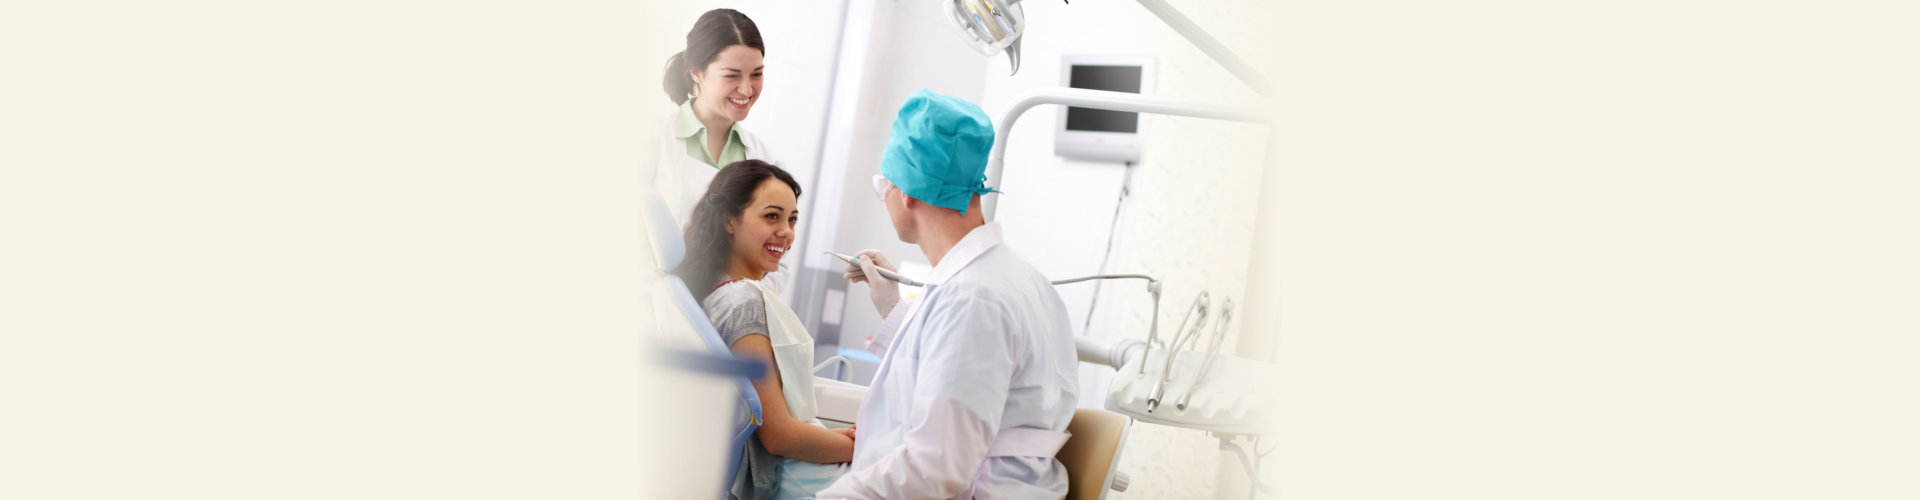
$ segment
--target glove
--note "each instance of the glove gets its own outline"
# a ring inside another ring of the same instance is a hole
[[[854,264],[849,264],[843,274],[844,278],[852,282],[866,282],[870,287],[870,297],[876,309],[882,317],[887,316],[899,300],[899,284],[879,274],[878,269],[883,268],[891,271],[898,272],[897,268],[885,256],[880,250],[868,249],[855,254],[856,260]]]

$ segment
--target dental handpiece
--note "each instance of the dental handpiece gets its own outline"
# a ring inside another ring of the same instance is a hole
[[[1197,344],[1200,329],[1206,324],[1210,305],[1210,296],[1204,289],[1197,297],[1179,326],[1175,331],[1173,339],[1167,347],[1167,355],[1159,377],[1148,397],[1146,404],[1147,411],[1151,413],[1159,405],[1166,387],[1170,381],[1172,366],[1181,344],[1190,338]],[[1192,319],[1197,311],[1199,318],[1190,331],[1188,327],[1188,320]],[[1143,366],[1147,360],[1142,359]]]
[[[1225,302],[1211,342],[1209,350],[1187,391],[1176,403],[1176,408],[1182,411],[1186,409],[1195,389],[1200,381],[1206,376],[1214,360],[1218,355],[1221,345],[1225,339],[1225,334],[1233,316],[1234,302],[1229,298]],[[1193,347],[1198,348],[1197,336]]]
[[[889,279],[904,285],[919,287],[925,287],[923,283],[910,279],[896,272],[884,268],[880,268],[876,264],[876,268],[882,277]],[[852,256],[837,253],[828,251],[829,252],[823,252],[837,258],[849,264],[856,265],[857,258]]]

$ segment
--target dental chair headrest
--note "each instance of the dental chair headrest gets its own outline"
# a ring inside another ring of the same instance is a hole
[[[685,256],[685,245],[681,231],[662,196],[652,189],[646,189],[644,193],[647,222],[650,229],[657,254],[660,259],[663,273],[680,265]]]

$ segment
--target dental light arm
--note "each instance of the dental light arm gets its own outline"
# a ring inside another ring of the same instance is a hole
[[[1002,184],[1007,143],[1012,127],[1024,113],[1035,106],[1053,104],[1095,109],[1192,117],[1266,124],[1270,119],[1261,112],[1213,104],[1167,99],[1130,93],[1068,88],[1047,88],[1030,91],[1016,98],[995,123],[996,139],[991,150],[986,171],[987,185],[996,187]],[[999,193],[991,193],[983,196],[983,215],[988,222],[994,220]]]
[[[1220,64],[1259,94],[1264,96],[1269,88],[1266,80],[1260,73],[1200,27],[1163,0],[1136,0],[1145,8],[1215,61]]]
[[[1004,51],[1008,54],[1012,73],[1018,74],[1021,37],[1026,27],[1024,9],[1019,5],[1022,0],[940,0],[952,25],[968,46],[989,57]],[[1268,87],[1267,80],[1256,70],[1197,24],[1163,0],[1135,0],[1144,8],[1260,95],[1266,95]]]

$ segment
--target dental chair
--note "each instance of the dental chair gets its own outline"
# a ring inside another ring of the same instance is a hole
[[[732,354],[682,279],[668,272],[685,260],[685,245],[679,227],[674,221],[663,198],[651,189],[645,193],[649,207],[648,221],[661,263],[661,274],[668,290],[680,312],[687,319],[708,349],[714,354],[731,358]],[[744,409],[740,428],[730,440],[726,467],[720,497],[727,498],[733,481],[738,474],[747,442],[760,425],[763,417],[762,405],[748,377],[734,377],[740,397],[740,406]]]
[[[1069,488],[1067,500],[1094,500],[1106,498],[1111,491],[1125,491],[1129,481],[1127,475],[1116,471],[1124,443],[1130,431],[1130,419],[1122,415],[1097,409],[1079,408],[1070,422],[1068,429],[1070,436],[1055,457],[1067,468]]]

